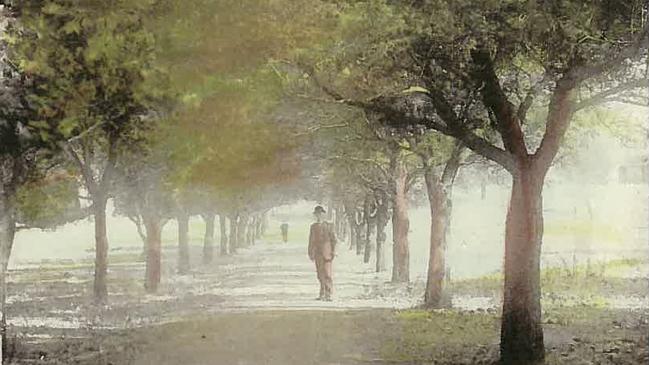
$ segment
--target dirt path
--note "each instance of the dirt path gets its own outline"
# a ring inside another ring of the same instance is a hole
[[[144,263],[136,261],[137,253],[113,253],[109,276],[109,306],[97,307],[91,302],[92,263],[68,263],[11,272],[9,282],[9,321],[15,332],[37,340],[47,333],[74,335],[80,330],[95,329],[124,329],[159,323],[166,323],[208,313],[234,312],[258,309],[295,310],[336,310],[370,308],[408,308],[417,304],[421,298],[408,285],[393,285],[389,283],[389,272],[375,273],[371,264],[363,264],[361,259],[342,245],[334,264],[335,297],[333,302],[314,301],[319,289],[313,263],[308,260],[305,246],[300,243],[277,244],[259,243],[253,247],[242,249],[235,255],[219,257],[210,266],[196,265],[190,275],[175,275],[175,247],[165,249],[162,285],[157,295],[147,295],[143,290]],[[192,258],[195,263],[200,262],[200,247],[192,247]]]

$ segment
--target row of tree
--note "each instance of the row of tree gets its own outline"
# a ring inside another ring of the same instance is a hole
[[[292,198],[325,194],[347,222],[350,240],[368,262],[373,251],[370,236],[376,230],[376,270],[384,268],[385,226],[393,220],[393,281],[409,281],[408,209],[409,193],[419,176],[423,176],[432,214],[426,302],[433,307],[440,303],[444,272],[444,247],[450,219],[452,184],[468,150],[497,165],[512,175],[512,194],[506,221],[505,280],[500,353],[504,363],[529,364],[544,359],[540,298],[540,254],[543,230],[542,195],[544,181],[570,125],[587,108],[616,102],[642,103],[646,95],[646,65],[649,31],[646,4],[639,1],[582,2],[578,1],[315,1],[116,0],[92,2],[23,0],[8,3],[4,46],[0,128],[0,246],[2,298],[6,268],[17,228],[55,225],[89,214],[94,217],[96,249],[94,295],[99,302],[107,300],[108,245],[106,219],[107,200],[114,198],[120,211],[142,225],[147,259],[146,286],[153,291],[159,282],[160,231],[171,217],[179,221],[180,271],[187,270],[187,223],[190,215],[202,215],[207,221],[205,260],[209,261],[215,215],[230,218],[230,252],[252,217]],[[75,197],[79,189],[90,205],[85,212]]]

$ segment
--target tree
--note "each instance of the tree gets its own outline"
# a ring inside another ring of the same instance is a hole
[[[152,69],[153,51],[153,36],[143,27],[144,20],[148,14],[147,1],[112,1],[108,3],[89,3],[81,6],[75,2],[45,3],[31,0],[20,5],[20,27],[15,30],[12,46],[16,64],[35,81],[34,92],[28,97],[37,115],[30,123],[45,139],[57,144],[68,157],[70,164],[76,168],[92,203],[92,211],[95,222],[96,255],[95,264],[94,297],[97,302],[106,302],[108,291],[106,281],[108,261],[108,245],[106,221],[106,205],[111,193],[116,167],[121,154],[140,139],[140,132],[150,119],[144,118],[152,89],[145,76],[155,74]]]
[[[440,307],[442,299],[444,280],[446,272],[445,260],[446,256],[447,236],[450,227],[452,204],[452,187],[463,157],[464,146],[457,141],[450,152],[446,151],[448,143],[437,134],[428,133],[425,140],[412,143],[415,151],[421,159],[424,171],[424,179],[431,215],[429,258],[426,287],[424,298],[424,305],[433,308]]]
[[[330,64],[333,85],[345,81],[361,91],[352,98],[346,88],[343,93],[329,92],[336,100],[373,111],[374,117],[393,127],[406,129],[419,126],[435,130],[457,139],[474,152],[498,163],[512,175],[512,194],[506,221],[505,281],[501,339],[501,358],[504,363],[529,364],[543,360],[544,352],[540,299],[540,256],[543,227],[542,206],[543,182],[575,113],[593,104],[618,100],[633,101],[639,96],[646,95],[646,81],[641,60],[646,57],[648,21],[644,18],[645,7],[634,2],[613,1],[587,4],[579,1],[515,2],[468,1],[376,2],[356,2],[344,7],[343,30],[354,27],[363,29],[349,48],[338,44],[336,48],[344,62]],[[528,112],[537,109],[543,111],[541,138],[531,138],[525,129],[529,122]],[[395,75],[387,84],[386,75]],[[342,30],[342,36],[354,38]]]
[[[78,197],[78,187],[74,179],[67,170],[63,169],[57,156],[57,148],[49,143],[38,130],[28,123],[34,116],[28,97],[34,86],[32,78],[24,73],[12,62],[10,44],[4,40],[0,44],[0,131],[0,317],[0,362],[7,356],[6,315],[5,307],[7,294],[6,273],[15,237],[19,230],[32,228],[49,229],[81,218],[87,213],[81,208]],[[16,26],[16,14],[14,8],[2,8],[0,12],[3,21],[2,32],[5,26],[10,30]]]
[[[171,196],[170,174],[174,171],[168,163],[164,142],[159,133],[152,133],[147,140],[136,147],[138,151],[133,151],[128,158],[128,162],[119,166],[114,196],[116,213],[127,215],[137,226],[139,234],[143,236],[144,246],[144,255],[146,263],[144,285],[148,293],[156,293],[161,279],[161,235],[163,227],[173,215],[174,202]]]

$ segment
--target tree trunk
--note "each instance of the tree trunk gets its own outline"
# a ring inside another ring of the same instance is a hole
[[[144,224],[146,231],[146,240],[147,244],[145,278],[145,288],[148,293],[156,293],[161,279],[161,236],[162,226],[160,220],[153,218],[144,218]]]
[[[220,234],[220,252],[222,256],[227,255],[228,253],[228,245],[227,227],[226,216],[223,214],[219,214]]]
[[[363,255],[363,262],[365,263],[369,263],[371,259],[371,254],[373,250],[373,242],[371,238],[372,237],[372,233],[374,230],[374,225],[372,221],[368,221],[366,224],[366,228],[365,247]]]
[[[203,217],[206,226],[205,230],[203,250],[203,264],[208,264],[213,261],[214,251],[215,222],[216,214],[214,213],[205,213]]]
[[[334,228],[336,235],[339,239],[340,240],[345,240],[342,236],[342,216],[341,209],[336,205],[334,209]]]
[[[238,248],[238,244],[237,240],[238,236],[237,230],[238,226],[237,222],[239,217],[235,214],[230,216],[230,222],[229,249],[229,253],[231,254],[236,253]]]
[[[328,222],[331,222],[333,219],[334,208],[334,204],[332,199],[329,199],[327,203],[327,209],[326,218]]]
[[[385,261],[384,246],[387,238],[385,230],[389,220],[388,203],[387,193],[381,192],[378,199],[376,221],[376,272],[381,272],[385,270]]]
[[[524,165],[514,177],[510,202],[506,222],[505,245],[505,260],[504,295],[501,330],[501,358],[504,364],[534,364],[542,361],[544,357],[543,333],[541,323],[540,257],[543,228],[542,203],[542,191],[544,174]]]
[[[441,303],[444,282],[445,270],[447,224],[450,218],[450,201],[449,193],[446,188],[441,182],[437,180],[433,173],[427,173],[425,179],[430,203],[431,219],[430,245],[429,252],[429,260],[427,276],[427,281],[424,300],[425,306],[432,308],[439,308]]]
[[[254,216],[253,216],[249,218],[249,223],[247,231],[247,239],[248,243],[250,246],[254,245],[255,241],[255,230],[256,220]]]
[[[356,211],[355,225],[356,237],[356,254],[360,256],[363,252],[364,244],[364,230],[363,215],[361,211]]]
[[[92,209],[93,209],[95,233],[95,269],[93,290],[94,294],[94,299],[96,303],[106,303],[108,294],[107,285],[108,250],[107,226],[106,217],[106,211],[107,197],[101,196],[94,199]]]
[[[409,246],[408,239],[409,223],[408,212],[407,181],[407,172],[405,164],[401,161],[397,161],[394,185],[393,210],[392,220],[393,228],[393,261],[392,282],[409,282]]]
[[[349,229],[349,250],[353,250],[356,244],[355,225],[355,211],[352,206],[348,201],[345,201],[344,206],[344,210],[345,210],[344,214],[347,221],[347,225],[346,225]]]
[[[349,250],[353,250],[356,247],[357,235],[356,225],[353,217],[349,217],[348,221],[350,222],[348,223],[349,229],[349,238],[350,236],[349,243]]]
[[[263,223],[262,222],[263,218],[261,215],[257,215],[255,221],[255,238],[257,239],[261,239],[262,237],[262,227]]]
[[[261,235],[265,235],[267,230],[268,224],[268,215],[266,210],[264,213],[263,211],[261,222]]]
[[[0,342],[0,363],[7,358],[8,353],[7,332],[6,334],[7,326],[6,300],[7,294],[7,284],[6,279],[8,264],[16,232],[15,213],[12,205],[10,201],[0,194],[0,282]]]
[[[178,241],[179,245],[178,268],[178,274],[187,274],[190,269],[189,237],[189,215],[185,213],[181,213],[177,218],[178,224]]]
[[[246,215],[241,215],[238,222],[237,233],[237,243],[240,245],[237,247],[246,247],[248,246],[248,242],[246,240],[246,233],[248,225],[248,216]]]
[[[369,196],[365,198],[364,205],[363,220],[364,222],[365,234],[363,246],[364,246],[363,255],[363,263],[370,263],[372,248],[373,250],[371,237],[373,228],[372,207],[372,202]]]
[[[459,169],[463,147],[458,143],[445,166],[441,176],[435,173],[435,169],[427,166],[425,177],[425,182],[430,205],[431,221],[429,260],[424,302],[426,307],[439,308],[441,304],[446,271],[445,260],[446,256],[447,238],[450,225],[452,206],[452,193],[453,183]]]

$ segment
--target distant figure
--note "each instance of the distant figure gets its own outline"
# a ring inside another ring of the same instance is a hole
[[[288,227],[289,227],[288,223],[282,223],[280,226],[282,237],[284,243],[287,243],[288,237]]]
[[[335,256],[335,247],[337,242],[332,224],[323,220],[326,212],[322,206],[316,206],[313,212],[316,222],[311,225],[310,230],[308,252],[309,258],[315,262],[318,279],[320,283],[320,296],[315,300],[320,300],[331,301],[333,285],[332,276],[332,262]]]

